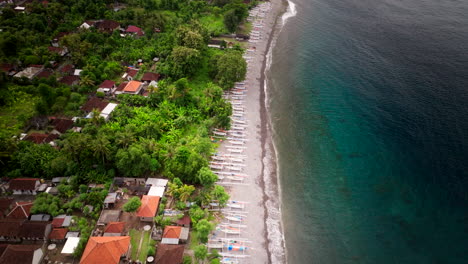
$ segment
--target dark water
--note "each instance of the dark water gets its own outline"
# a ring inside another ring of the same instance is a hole
[[[269,98],[281,175],[284,228],[289,263],[468,263],[468,0],[294,0],[299,13],[287,23],[280,35],[274,50],[270,76]]]

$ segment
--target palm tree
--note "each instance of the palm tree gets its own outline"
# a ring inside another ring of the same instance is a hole
[[[87,87],[91,87],[92,86],[95,84],[94,80],[93,80],[87,75],[83,76],[82,76],[80,81],[80,85]]]
[[[102,134],[98,134],[98,135],[94,141],[93,139],[92,147],[91,145],[93,151],[96,158],[102,158],[103,165],[105,164],[105,160],[109,157],[111,152],[109,146],[110,142],[106,136]]]
[[[122,132],[120,132],[116,135],[117,139],[116,138],[116,143],[124,148],[128,148],[128,146],[132,143],[136,141],[136,139],[133,133],[134,132],[128,131],[130,130],[126,130]]]
[[[185,184],[178,189],[179,193],[179,200],[183,202],[186,202],[191,195],[195,189],[195,187],[191,185],[187,185]]]

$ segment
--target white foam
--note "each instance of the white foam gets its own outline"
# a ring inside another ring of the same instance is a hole
[[[296,3],[295,5],[291,0],[287,0],[288,4],[288,6],[287,11],[283,14],[282,19],[282,25],[284,26],[288,19],[297,15]]]

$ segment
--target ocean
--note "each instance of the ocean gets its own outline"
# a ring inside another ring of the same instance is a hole
[[[272,51],[272,59],[268,73],[267,101],[277,156],[281,192],[283,225],[288,263],[468,263],[468,10],[468,0],[292,0],[298,13],[290,12]]]

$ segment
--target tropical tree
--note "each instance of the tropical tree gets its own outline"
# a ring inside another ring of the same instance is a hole
[[[225,89],[233,88],[235,82],[245,79],[247,69],[247,65],[246,61],[242,57],[242,53],[238,51],[231,51],[225,53],[217,58],[216,63],[216,71],[215,79],[218,84]]]
[[[204,186],[207,187],[212,186],[218,179],[217,175],[212,172],[208,167],[203,167],[198,171],[197,178],[198,182]]]
[[[193,192],[194,192],[195,188],[193,185],[187,185],[185,184],[178,189],[179,197],[180,201],[185,202],[186,202]]]
[[[177,46],[172,50],[171,54],[168,59],[170,68],[169,73],[172,77],[179,78],[185,76],[191,76],[197,69],[200,62],[200,52],[195,49],[181,46]]]
[[[220,207],[224,207],[229,199],[229,193],[228,195],[223,186],[215,185],[211,193],[212,198],[215,200],[217,200],[220,206]]]
[[[95,153],[93,153],[96,158],[102,158],[102,164],[104,165],[106,160],[109,159],[111,153],[110,144],[110,143],[106,135],[102,134],[98,134],[96,138],[96,139],[93,140],[91,147],[94,152]]]
[[[123,205],[123,210],[126,212],[136,212],[141,205],[142,204],[140,199],[136,196],[131,198]]]
[[[199,245],[195,247],[194,251],[194,255],[197,260],[202,262],[203,264],[208,254],[208,251],[205,245]]]

